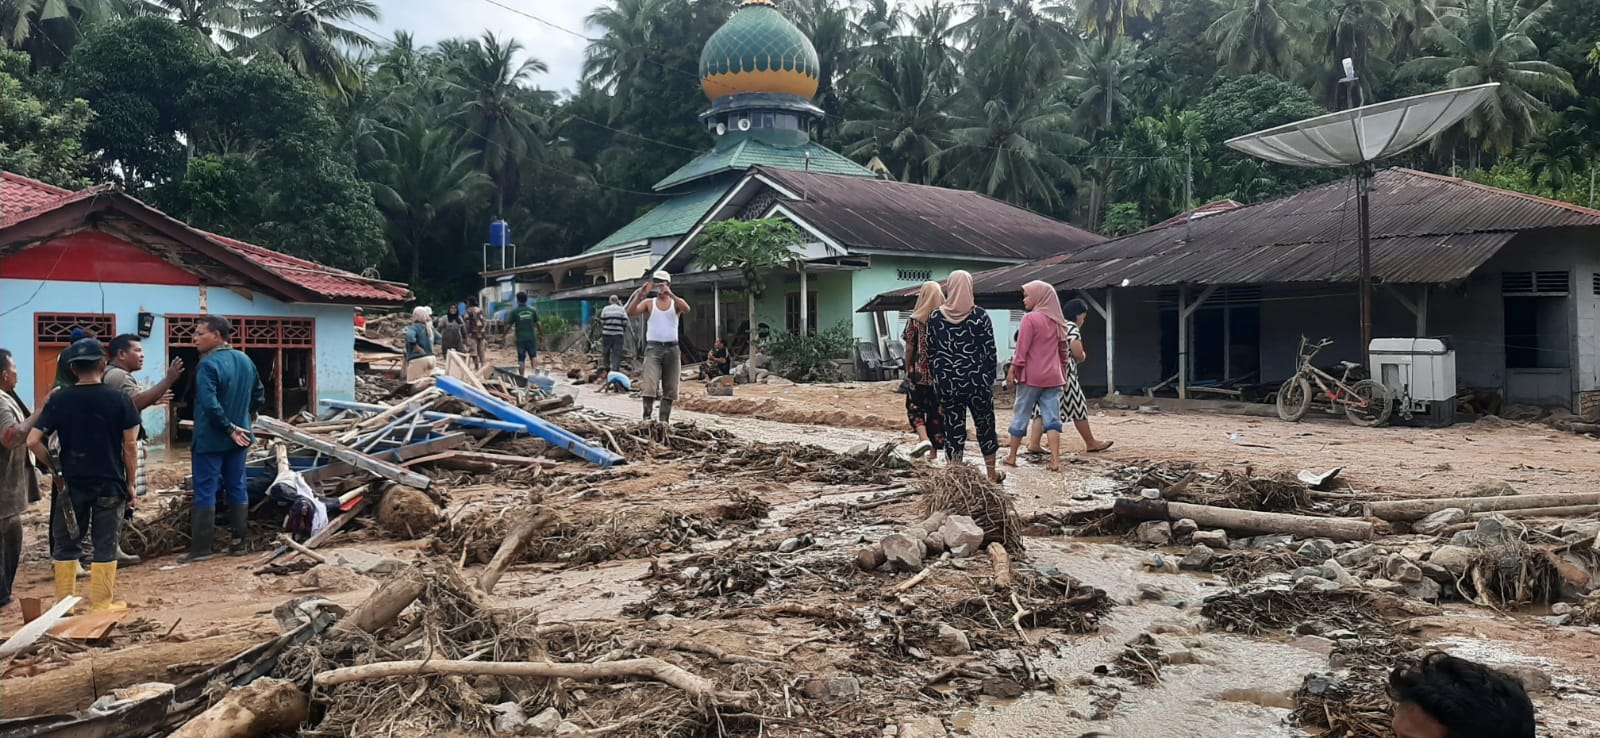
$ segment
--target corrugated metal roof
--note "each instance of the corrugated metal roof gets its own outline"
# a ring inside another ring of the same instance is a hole
[[[665,190],[693,180],[723,172],[734,171],[743,172],[755,166],[773,167],[791,170],[869,178],[874,176],[870,170],[811,140],[799,146],[781,146],[766,142],[755,137],[747,137],[735,144],[701,154],[653,186],[657,190]]]
[[[975,274],[975,287],[980,294],[996,295],[1015,292],[1029,279],[1047,280],[1061,290],[1148,286],[1273,283],[1350,282],[1359,280],[1356,190],[1352,181],[1342,180],[1265,203],[1209,215],[1183,226],[1149,230],[1079,249],[1068,256]],[[1465,279],[1519,233],[1526,230],[1600,226],[1600,211],[1398,167],[1377,173],[1371,199],[1373,274],[1378,280],[1393,283],[1442,283]],[[882,295],[867,306],[871,309],[896,309],[907,297],[897,292]]]
[[[588,254],[600,253],[628,244],[651,239],[685,234],[706,214],[727,191],[733,183],[727,183],[722,186],[711,186],[689,191],[664,201],[584,252]]]
[[[758,167],[756,172],[800,197],[781,201],[782,206],[848,249],[1011,259],[1035,259],[1053,256],[1103,241],[1103,237],[1077,227],[974,192],[882,180],[835,176]]]

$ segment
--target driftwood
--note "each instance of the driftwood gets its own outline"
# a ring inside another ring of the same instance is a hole
[[[487,662],[448,660],[389,661],[335,669],[316,674],[313,681],[317,688],[326,688],[356,681],[403,676],[422,676],[443,674],[532,678],[567,678],[581,681],[625,677],[653,679],[682,690],[700,703],[728,706],[745,706],[752,697],[746,693],[720,691],[712,682],[665,661],[654,658],[639,658],[599,663],[514,662]]]
[[[173,682],[227,660],[259,644],[264,639],[250,632],[236,632],[220,636],[179,643],[160,642],[111,652],[94,652],[61,668],[28,676],[20,675],[0,681],[0,693],[3,697],[3,713],[6,719],[71,712],[86,707],[96,699],[115,690],[146,682]]]
[[[295,541],[289,536],[285,534],[281,534],[277,537],[280,543],[320,564],[326,564],[328,559],[320,554]]]
[[[309,719],[310,713],[307,695],[290,682],[281,679],[265,678],[228,692],[226,696],[172,734],[169,738],[249,738],[294,731]]]
[[[991,542],[986,549],[992,560],[995,571],[994,587],[999,590],[1008,590],[1014,585],[1014,577],[1011,556],[999,542]]]
[[[1118,499],[1113,509],[1117,516],[1137,520],[1172,520],[1191,519],[1201,526],[1262,534],[1287,534],[1308,538],[1325,538],[1341,541],[1369,540],[1375,535],[1373,523],[1355,519],[1314,517],[1281,513],[1262,512],[1158,500]]]
[[[1570,517],[1600,514],[1600,505],[1572,505],[1566,506],[1519,509],[1500,511],[1492,511],[1471,513],[1471,517],[1475,519],[1481,519],[1493,516],[1498,516],[1513,519],[1548,517]]]
[[[391,579],[382,585],[335,626],[335,630],[358,630],[369,633],[375,632],[393,622],[404,610],[421,596],[425,588],[425,581],[413,571]]]
[[[486,593],[492,592],[498,581],[519,552],[534,535],[555,522],[555,515],[542,508],[536,508],[512,525],[492,559],[481,573],[478,582],[479,588]]]
[[[1600,491],[1590,493],[1517,495],[1490,497],[1464,498],[1437,498],[1373,502],[1366,505],[1369,516],[1391,521],[1408,521],[1417,520],[1444,509],[1459,508],[1471,513],[1600,504]]]
[[[67,616],[68,612],[83,600],[78,596],[68,596],[59,601],[42,615],[20,628],[0,646],[0,658],[9,657],[26,649],[48,632]]]
[[[932,574],[933,570],[950,559],[950,554],[948,551],[940,555],[940,558],[927,566],[924,569],[905,581],[893,587],[888,591],[892,594],[899,594],[912,588],[926,579]]]

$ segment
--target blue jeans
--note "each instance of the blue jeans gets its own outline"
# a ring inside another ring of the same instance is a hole
[[[74,481],[52,490],[51,538],[52,560],[59,562],[71,562],[79,560],[82,552],[81,542],[86,535],[91,538],[93,545],[92,562],[107,563],[117,561],[117,547],[121,521],[128,495],[126,484],[112,480],[89,479]],[[61,506],[70,506],[76,523],[76,536],[70,535]]]
[[[1012,438],[1026,438],[1028,425],[1036,407],[1042,420],[1044,432],[1059,432],[1063,429],[1060,413],[1060,405],[1063,389],[1059,387],[1041,388],[1018,383],[1013,410],[1013,417],[1008,430]]]
[[[516,341],[516,348],[519,365],[525,362],[537,360],[538,346],[537,341]]]
[[[198,453],[192,455],[192,469],[194,480],[194,498],[196,509],[215,509],[219,491],[226,491],[229,504],[249,504],[245,481],[246,449],[241,448],[237,450],[219,453]]]

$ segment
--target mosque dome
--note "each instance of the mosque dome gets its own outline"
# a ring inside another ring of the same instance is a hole
[[[713,102],[736,95],[749,94],[772,94],[789,95],[809,100],[815,96],[819,86],[819,59],[813,44],[798,28],[775,7],[774,0],[744,0],[728,22],[708,39],[700,58],[700,76],[703,90]]]

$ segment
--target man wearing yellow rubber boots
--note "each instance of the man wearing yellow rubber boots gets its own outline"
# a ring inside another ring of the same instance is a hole
[[[125,508],[134,504],[134,479],[131,471],[137,468],[137,438],[140,418],[131,400],[118,389],[101,383],[108,363],[102,342],[89,337],[71,344],[62,357],[76,378],[76,383],[51,394],[27,440],[38,459],[50,460],[43,438],[55,432],[61,451],[50,472],[65,479],[68,498],[52,505],[53,552],[57,600],[75,594],[77,560],[84,531],[90,531],[93,544],[89,599],[92,610],[124,609],[127,605],[112,601],[116,574],[119,524]]]

